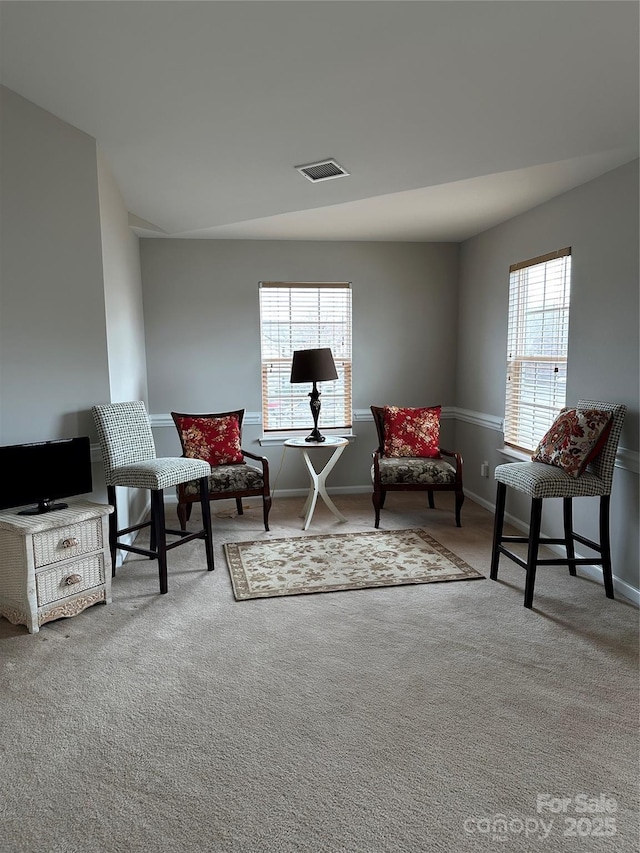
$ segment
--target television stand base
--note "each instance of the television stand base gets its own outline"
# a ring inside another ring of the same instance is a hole
[[[68,504],[64,503],[53,503],[47,500],[39,502],[37,506],[21,510],[17,513],[20,515],[37,515],[56,510],[64,509],[68,508]]]

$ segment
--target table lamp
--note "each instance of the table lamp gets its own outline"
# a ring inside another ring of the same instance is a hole
[[[309,442],[324,442],[325,438],[318,429],[318,421],[321,405],[319,400],[320,394],[316,386],[316,382],[336,380],[338,376],[330,347],[294,351],[293,356],[290,382],[293,384],[298,383],[313,382],[313,390],[309,393],[310,401],[310,406],[314,424],[314,428],[310,434],[305,440]]]

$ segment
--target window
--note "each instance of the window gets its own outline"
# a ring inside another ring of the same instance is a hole
[[[290,384],[292,356],[295,350],[327,347],[331,348],[338,375],[337,380],[320,384],[321,397],[320,428],[350,429],[352,421],[351,378],[351,289],[349,283],[296,283],[260,282],[260,295],[262,395],[263,428],[264,432],[300,430],[308,430],[311,425],[311,415],[308,395],[312,388],[311,384]]]
[[[552,424],[566,399],[567,350],[570,294],[571,249],[566,248],[547,255],[512,265],[510,271],[505,427],[505,444],[531,452]]]

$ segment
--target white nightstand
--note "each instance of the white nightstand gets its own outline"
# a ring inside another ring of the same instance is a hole
[[[25,624],[30,633],[37,633],[42,623],[63,617],[71,617],[97,602],[111,603],[111,564],[108,543],[108,515],[113,511],[111,506],[84,501],[69,502],[68,508],[25,517],[15,510],[0,512],[0,614],[14,624]]]

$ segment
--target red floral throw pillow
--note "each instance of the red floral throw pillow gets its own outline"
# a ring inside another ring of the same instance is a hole
[[[180,435],[185,457],[202,459],[208,462],[213,467],[223,465],[245,463],[240,444],[241,438],[239,421],[237,415],[218,417],[185,417],[173,416]]]
[[[585,469],[589,462],[596,458],[607,440],[612,421],[611,413],[593,409],[587,410],[578,410],[574,408],[562,410],[549,430],[541,440],[532,457],[533,461],[553,465],[560,468],[573,477],[578,477]]]
[[[439,458],[440,424],[441,406],[422,408],[403,408],[392,406],[384,407],[384,443],[383,452],[386,457],[410,457]]]

